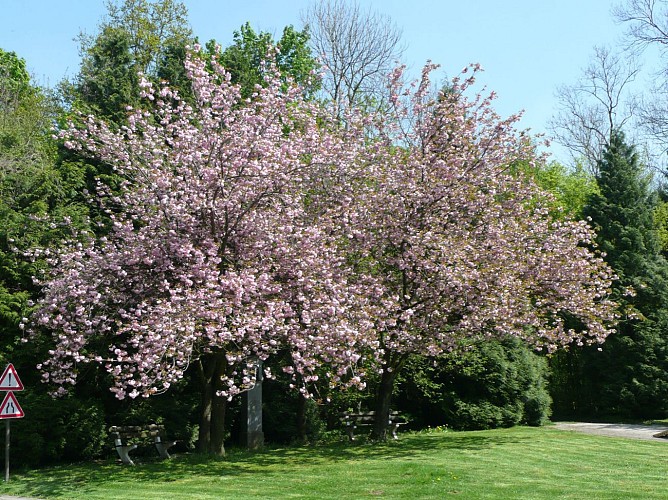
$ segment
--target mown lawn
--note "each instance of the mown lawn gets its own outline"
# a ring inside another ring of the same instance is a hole
[[[9,483],[0,483],[0,493],[44,498],[89,499],[235,499],[262,498],[353,499],[376,498],[559,499],[668,499],[668,441],[648,441],[592,436],[549,428],[519,428],[472,432],[404,433],[399,441],[380,445],[339,443],[328,446],[293,448],[271,448],[259,453],[232,452],[224,460],[191,455],[180,455],[166,462],[148,461],[133,467],[122,466],[112,461],[92,464],[80,464],[13,473]]]

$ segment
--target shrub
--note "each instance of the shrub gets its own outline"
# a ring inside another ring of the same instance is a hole
[[[10,457],[11,465],[32,466],[58,462],[71,462],[99,457],[112,448],[108,442],[103,407],[95,401],[74,398],[54,399],[45,394],[40,394],[26,390],[16,395],[25,413],[25,418],[13,420],[11,426],[11,449],[15,450]]]
[[[413,427],[439,426],[444,425],[457,429],[484,429],[513,426],[518,424],[541,425],[549,416],[551,400],[546,388],[547,366],[545,359],[534,353],[517,339],[479,341],[464,351],[450,353],[435,360],[415,357],[407,364],[399,384],[400,389],[396,400],[398,409],[410,414]]]

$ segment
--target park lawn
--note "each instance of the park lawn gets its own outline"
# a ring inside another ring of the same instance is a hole
[[[357,444],[339,443],[314,447],[272,448],[256,453],[233,451],[224,459],[183,454],[166,461],[147,461],[134,467],[122,466],[112,461],[62,466],[12,473],[9,483],[0,483],[0,493],[44,498],[89,499],[242,499],[255,498],[360,499],[367,498],[564,499],[668,499],[668,441],[647,441],[587,435],[548,427],[540,428],[517,427],[510,429],[469,432],[438,431],[402,434],[399,441],[382,444]]]

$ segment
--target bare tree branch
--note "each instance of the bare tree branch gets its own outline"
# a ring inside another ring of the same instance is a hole
[[[668,6],[666,2],[653,0],[627,0],[627,2],[616,6],[613,10],[613,15],[617,21],[628,24],[627,36],[631,46],[635,46],[639,48],[644,48],[649,45],[659,44],[668,49]]]
[[[556,92],[561,107],[557,116],[551,120],[550,127],[556,140],[570,150],[574,159],[581,159],[592,173],[596,174],[596,166],[603,149],[608,143],[614,131],[623,129],[634,115],[635,106],[629,95],[629,88],[639,73],[639,67],[629,59],[612,53],[606,48],[596,47],[590,64],[583,72],[581,80],[574,85],[562,86]]]
[[[629,49],[641,52],[653,46],[661,52],[664,58],[668,55],[668,3],[664,0],[628,0],[624,3],[619,5],[613,10],[613,14],[618,21],[627,24],[627,45]],[[653,141],[652,154],[655,158],[655,162],[665,165],[665,159],[668,148],[668,67],[663,66],[654,72],[654,83],[646,96],[638,101],[637,112],[639,125],[643,132]],[[667,169],[663,168],[664,174]]]
[[[337,0],[320,0],[310,6],[303,15],[303,20],[310,30],[313,51],[321,60],[325,69],[323,77],[323,91],[338,110],[348,106],[379,102],[382,98],[386,77],[403,52],[400,43],[402,32],[388,16],[370,10],[363,12],[355,1]]]

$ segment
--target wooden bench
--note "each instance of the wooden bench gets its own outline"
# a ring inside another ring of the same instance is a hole
[[[150,424],[142,426],[113,426],[108,429],[114,440],[116,450],[122,462],[129,465],[135,465],[129,455],[130,452],[138,447],[143,442],[151,441],[155,446],[161,458],[166,459],[171,458],[167,450],[174,445],[177,441],[164,441],[164,426],[157,424]]]
[[[344,425],[350,441],[354,441],[355,437],[354,433],[358,426],[374,426],[376,421],[375,411],[359,412],[342,412],[340,415],[340,420]],[[407,419],[400,415],[398,411],[391,411],[390,414],[387,425],[388,431],[391,432],[393,439],[398,439],[397,433],[399,426],[403,425],[407,423]]]

